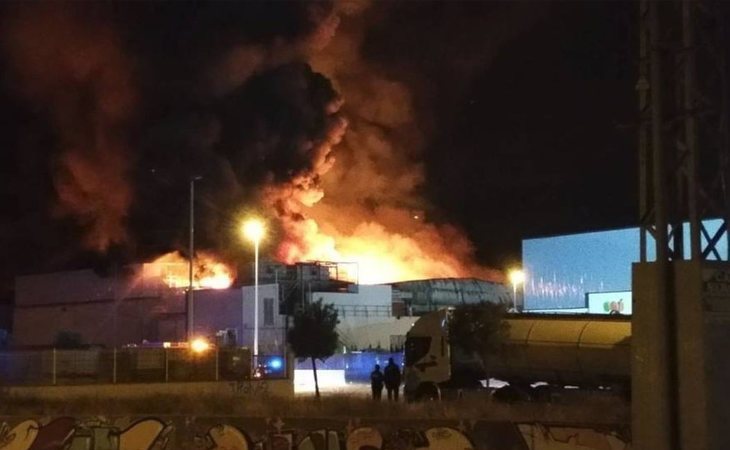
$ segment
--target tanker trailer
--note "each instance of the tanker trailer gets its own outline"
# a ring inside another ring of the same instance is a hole
[[[492,378],[508,383],[501,392],[520,392],[526,396],[562,389],[568,386],[586,389],[609,388],[627,393],[630,389],[630,351],[631,319],[626,316],[535,314],[520,313],[504,315],[509,327],[502,351],[483,361],[475,355],[467,353],[449,342],[448,329],[450,309],[442,309],[420,317],[407,334],[405,346],[404,393],[408,400],[449,397],[465,390],[483,388],[482,381]],[[534,385],[542,386],[536,391]]]

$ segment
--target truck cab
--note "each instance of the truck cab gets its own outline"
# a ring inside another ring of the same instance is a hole
[[[404,389],[404,394],[407,400],[437,399],[441,397],[442,386],[450,381],[452,377],[451,348],[448,342],[448,308],[424,315],[418,319],[407,334],[405,346]]]

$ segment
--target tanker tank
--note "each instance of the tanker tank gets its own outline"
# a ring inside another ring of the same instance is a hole
[[[468,304],[485,302],[511,304],[512,300],[511,292],[504,284],[472,278],[442,278],[436,279],[421,280],[391,283],[395,296],[401,297],[412,315],[422,315],[446,307],[450,307],[462,304]]]
[[[539,382],[560,386],[578,386],[586,388],[609,386],[627,388],[630,382],[630,356],[631,318],[627,316],[593,315],[567,315],[511,314],[506,317],[509,328],[505,351],[498,357],[492,358],[487,365],[491,377],[517,384],[528,384]]]
[[[480,388],[482,381],[492,378],[508,383],[501,391],[518,391],[529,396],[537,394],[534,387],[541,384],[540,393],[545,393],[573,386],[585,389],[607,388],[622,393],[629,393],[631,379],[630,360],[631,316],[532,314],[507,314],[503,319],[508,325],[508,332],[501,351],[491,356],[482,364],[477,356],[465,352],[449,340],[448,330],[449,310],[444,309],[421,316],[414,324],[406,337],[405,352],[404,391],[409,399],[437,398],[451,391]]]

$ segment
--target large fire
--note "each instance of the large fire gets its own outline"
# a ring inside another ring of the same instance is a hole
[[[196,254],[193,267],[193,289],[226,289],[230,287],[234,278],[234,270],[209,252],[201,251]],[[152,262],[144,265],[145,277],[158,277],[170,288],[187,288],[189,284],[189,261],[176,251],[159,257]]]
[[[355,267],[344,265],[348,272],[344,277],[365,284],[376,284],[419,279],[457,277],[476,277],[500,282],[501,272],[470,264],[466,258],[469,245],[465,238],[452,229],[426,224],[411,216],[413,232],[408,235],[391,232],[382,225],[374,221],[360,223],[348,234],[339,233],[335,230],[330,230],[331,234],[322,231],[314,218],[288,223],[288,235],[292,237],[279,246],[279,258],[288,263],[313,260],[353,263]]]
[[[358,139],[341,143],[345,137],[349,122],[343,118],[340,109],[344,103],[339,97],[327,104],[324,131],[318,138],[305,146],[311,154],[311,165],[288,181],[268,184],[263,192],[263,200],[276,213],[284,232],[282,242],[278,245],[277,258],[286,263],[317,260],[356,264],[357,274],[347,276],[363,284],[374,284],[430,278],[475,277],[495,281],[501,281],[501,272],[474,264],[471,245],[461,232],[450,226],[440,226],[426,222],[422,214],[398,205],[398,200],[413,198],[414,183],[421,179],[420,166],[406,167],[391,180],[379,174],[377,168],[363,167],[361,171],[337,172],[333,148],[339,144],[351,147],[361,144]],[[381,140],[364,139],[362,150],[369,145],[382,146]],[[329,177],[336,180],[328,185],[334,196],[325,196],[325,180]],[[369,193],[383,199],[370,205],[364,200]],[[407,175],[409,170],[417,173]]]
[[[502,273],[474,263],[472,247],[463,233],[453,227],[429,223],[418,209],[424,206],[419,193],[425,182],[425,171],[421,152],[424,147],[425,138],[409,86],[404,82],[389,77],[379,65],[360,55],[366,37],[359,15],[368,8],[367,2],[341,2],[333,14],[340,14],[347,24],[328,45],[310,55],[310,62],[315,69],[328,77],[342,97],[335,96],[321,112],[322,129],[298,147],[309,156],[309,165],[296,171],[290,181],[271,182],[263,192],[263,202],[274,211],[283,228],[282,241],[277,247],[277,258],[286,263],[313,260],[355,263],[358,281],[363,284],[371,284],[441,277],[475,277],[495,281],[502,281]]]

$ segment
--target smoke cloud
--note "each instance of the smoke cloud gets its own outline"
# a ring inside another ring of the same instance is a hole
[[[470,242],[456,226],[429,221],[421,192],[426,181],[423,153],[428,137],[411,80],[389,72],[364,54],[370,27],[377,22],[383,9],[365,2],[236,2],[205,4],[144,4],[123,6],[114,21],[108,21],[109,5],[94,7],[91,12],[71,4],[35,4],[14,8],[6,21],[5,48],[25,98],[48,117],[54,132],[56,212],[60,217],[73,217],[85,232],[84,246],[100,251],[122,243],[142,253],[151,248],[158,252],[184,247],[187,222],[187,189],[191,175],[204,176],[196,186],[197,243],[231,256],[242,249],[232,243],[240,210],[255,210],[273,220],[272,256],[286,262],[317,259],[358,263],[360,281],[381,282],[418,278],[474,276],[498,280],[500,273],[475,263]]]
[[[134,109],[136,97],[132,84],[131,63],[111,28],[91,10],[85,13],[61,4],[23,4],[5,21],[6,35],[5,43],[23,94],[51,119],[57,136],[54,183],[56,190],[55,213],[62,217],[73,217],[86,231],[84,246],[100,251],[126,239],[125,221],[132,198],[132,190],[127,176],[130,163],[124,127]]]
[[[350,17],[327,48],[311,57],[312,66],[331,77],[346,99],[343,112],[351,123],[336,151],[338,163],[325,165],[317,174],[320,181],[308,191],[316,191],[317,195],[305,196],[305,202],[293,196],[287,204],[290,215],[299,219],[287,222],[287,241],[280,247],[279,256],[285,260],[315,259],[358,262],[361,282],[385,282],[400,279],[475,276],[495,280],[502,278],[500,272],[479,266],[474,262],[472,249],[467,239],[452,225],[441,226],[426,222],[423,210],[425,205],[418,191],[426,179],[421,161],[424,138],[413,110],[412,92],[405,83],[385,76],[380,68],[362,58],[361,51],[368,21],[359,17],[367,12],[368,4],[361,4],[355,9],[345,2],[336,12]]]

